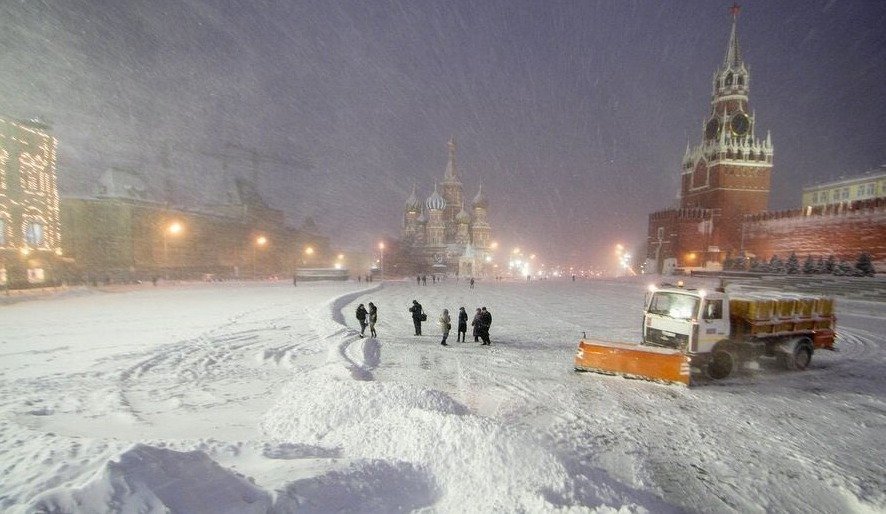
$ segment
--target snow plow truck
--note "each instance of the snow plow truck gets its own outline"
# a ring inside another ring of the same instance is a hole
[[[576,371],[588,371],[690,386],[693,375],[719,379],[726,378],[744,363],[764,357],[774,357],[787,369],[802,370],[808,367],[816,349],[834,350],[835,330],[834,302],[832,298],[796,295],[782,293],[729,295],[721,290],[711,292],[666,285],[660,288],[652,286],[646,296],[641,340],[639,344],[591,340],[585,337],[580,340],[574,362]]]

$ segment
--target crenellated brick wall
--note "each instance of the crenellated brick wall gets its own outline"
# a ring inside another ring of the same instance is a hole
[[[807,255],[820,256],[834,255],[838,259],[854,262],[862,251],[869,253],[879,270],[886,270],[886,199],[881,198],[866,201],[831,205],[802,210],[769,212],[745,217],[744,228],[744,250],[761,259],[769,259],[773,254],[785,259],[793,251],[802,259]]]

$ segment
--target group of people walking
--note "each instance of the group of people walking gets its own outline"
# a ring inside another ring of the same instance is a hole
[[[363,338],[367,324],[370,329],[370,337],[374,338],[378,337],[375,328],[377,320],[377,308],[372,301],[368,303],[369,308],[367,310],[362,303],[357,306],[356,313],[356,317],[360,324],[361,328],[360,337]]]
[[[482,345],[491,345],[489,332],[492,322],[492,316],[485,306],[477,309],[472,321],[474,342],[482,341]],[[418,300],[414,300],[409,310],[412,314],[416,337],[422,335],[421,328],[421,323],[427,320],[427,316]],[[465,343],[468,323],[468,315],[464,307],[460,307],[457,320],[457,341]],[[452,327],[451,317],[448,309],[444,309],[442,314],[438,320],[442,333],[441,345],[448,346],[447,340]]]
[[[492,316],[485,306],[476,309],[471,325],[474,342],[479,342],[483,345],[491,345],[489,332],[492,322]],[[373,302],[368,302],[368,310],[361,302],[356,309],[356,317],[361,327],[360,338],[364,337],[367,326],[370,330],[370,337],[376,338],[377,308]],[[424,311],[422,306],[417,300],[413,300],[412,305],[409,309],[413,322],[416,336],[422,336],[422,322],[427,321],[427,315]],[[468,314],[464,307],[460,307],[457,320],[457,341],[462,342],[466,341],[468,321]],[[448,346],[447,340],[452,327],[452,323],[448,308],[444,310],[438,321],[442,331],[442,338],[441,345]]]

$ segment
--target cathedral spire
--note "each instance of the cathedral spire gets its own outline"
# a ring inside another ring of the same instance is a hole
[[[456,162],[456,144],[454,136],[451,136],[447,144],[449,155],[448,161],[444,177],[445,181],[450,182],[460,181]]]

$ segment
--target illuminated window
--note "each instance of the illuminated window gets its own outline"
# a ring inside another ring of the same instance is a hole
[[[5,190],[7,187],[6,183],[7,167],[8,158],[9,154],[5,149],[0,148],[0,190]]]
[[[44,236],[44,231],[43,226],[39,223],[33,222],[29,222],[27,226],[25,234],[25,238],[28,244],[32,246],[40,246],[43,244]]]

